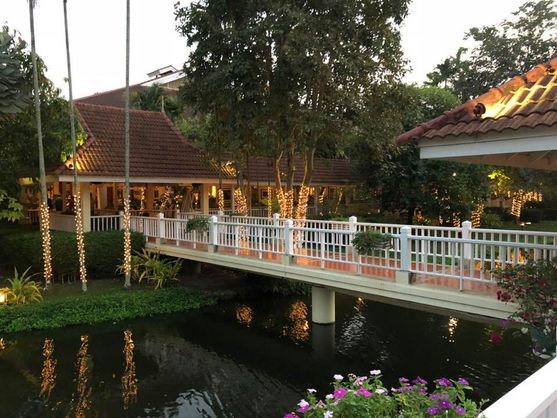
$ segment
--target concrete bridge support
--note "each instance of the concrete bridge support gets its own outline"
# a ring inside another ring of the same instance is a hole
[[[313,286],[312,289],[312,322],[323,325],[335,323],[335,292],[329,288]]]

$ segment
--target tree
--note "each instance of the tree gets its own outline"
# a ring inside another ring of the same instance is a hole
[[[30,94],[28,87],[29,87],[25,74],[22,69],[22,52],[25,47],[25,42],[20,39],[15,41],[15,33],[11,35],[7,26],[4,26],[0,32],[0,119],[4,118],[8,115],[17,113],[24,109],[29,102]]]
[[[477,96],[515,76],[526,72],[536,65],[546,62],[557,54],[557,8],[554,0],[527,1],[514,13],[512,19],[504,20],[498,25],[471,28],[465,38],[474,42],[472,49],[460,48],[455,56],[447,58],[444,62],[436,66],[434,71],[428,74],[428,84],[434,86],[443,86],[452,89],[463,101]]]
[[[31,42],[31,53],[33,72],[33,86],[35,110],[37,135],[39,158],[40,181],[41,189],[41,200],[40,211],[42,243],[44,268],[43,270],[46,287],[50,286],[52,277],[50,232],[49,225],[49,212],[47,200],[46,175],[43,146],[40,99],[39,94],[39,81],[38,76],[39,72],[38,68],[35,44],[34,13],[35,0],[28,0],[30,20]]]
[[[130,0],[126,0],[126,53],[125,76],[125,165],[125,179],[124,194],[123,198],[124,202],[124,265],[125,279],[124,288],[131,288],[131,236],[130,213],[130,134],[129,127],[130,123],[129,116],[130,99],[129,90],[129,71],[130,49]]]
[[[172,120],[176,120],[180,112],[179,106],[175,97],[165,92],[165,90],[159,84],[154,84],[145,91],[140,91],[134,94],[131,99],[131,103],[134,108],[143,110],[165,112]]]
[[[67,13],[67,0],[63,0],[64,23],[65,31],[65,41],[67,60],[68,81],[69,91],[70,128],[72,147],[73,168],[74,188],[75,215],[76,231],[76,239],[79,264],[80,279],[82,283],[82,291],[87,291],[87,275],[85,255],[85,246],[83,222],[81,203],[81,198],[79,189],[78,170],[76,162],[77,154],[77,144],[75,124],[74,106],[73,97],[73,89],[71,67]]]
[[[247,0],[228,2],[213,0],[199,0],[186,7],[176,6],[179,33],[188,38],[188,46],[193,47],[184,67],[186,82],[182,91],[183,98],[199,113],[213,113],[215,122],[228,145],[247,161],[252,154],[265,154],[274,159],[274,172],[276,188],[282,203],[292,198],[295,170],[303,170],[303,179],[297,206],[304,208],[313,173],[313,160],[318,149],[327,149],[323,144],[331,144],[353,136],[363,115],[370,111],[366,106],[373,99],[372,94],[400,78],[403,68],[399,26],[407,12],[408,0],[394,0],[389,2],[346,0],[334,2],[259,1]],[[304,167],[295,167],[295,154],[303,155]],[[292,217],[285,210],[289,205],[282,204],[283,216]],[[282,173],[281,161],[286,161],[286,173]],[[245,163],[244,168],[249,173],[249,166]]]
[[[407,222],[411,223],[415,209],[420,209],[425,216],[435,221],[439,219],[446,223],[458,218],[462,220],[479,204],[484,202],[489,195],[488,168],[480,165],[460,164],[447,161],[425,160],[420,159],[418,148],[412,144],[397,147],[393,144],[385,153],[386,157],[379,165],[372,177],[368,177],[368,185],[378,190],[382,209],[399,212],[405,211],[408,216]],[[405,110],[403,125],[406,131],[458,105],[460,100],[447,90],[435,87],[423,87],[407,86],[399,106]]]

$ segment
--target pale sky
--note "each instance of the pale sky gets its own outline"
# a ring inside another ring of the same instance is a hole
[[[525,0],[414,0],[403,28],[403,47],[406,57],[410,62],[413,71],[406,76],[406,81],[421,83],[434,66],[450,55],[454,54],[462,42],[464,34],[470,27],[495,24],[510,16]],[[75,98],[125,86],[125,0],[68,0],[68,11]],[[131,0],[131,54],[130,83],[134,84],[146,80],[148,72],[167,65],[181,68],[187,56],[186,41],[175,30],[173,6],[177,0]],[[62,0],[39,0],[35,12],[35,23],[37,52],[45,61],[48,68],[47,76],[65,91],[66,66]],[[0,21],[19,31],[25,40],[30,41],[27,0],[0,0]]]

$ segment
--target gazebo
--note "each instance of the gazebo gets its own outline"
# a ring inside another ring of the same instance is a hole
[[[557,170],[557,56],[545,64],[538,65],[523,75],[517,76],[479,96],[401,135],[397,140],[398,145],[416,141],[422,159],[432,159],[546,170]]]

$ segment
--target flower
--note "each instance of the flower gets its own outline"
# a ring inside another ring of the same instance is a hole
[[[452,386],[452,382],[448,379],[443,377],[444,378],[442,378],[435,380],[435,383],[440,386],[443,386],[448,387]]]
[[[285,416],[284,414],[284,418],[298,418],[298,416],[293,412],[289,413],[288,412]]]
[[[357,377],[359,378],[355,379],[354,383],[357,387],[358,386],[362,385],[365,380],[367,380],[367,377],[363,376],[361,377]]]
[[[330,400],[334,398],[334,395],[332,394],[328,394],[324,397],[329,400]]]
[[[370,373],[371,376],[377,376],[381,374],[381,371],[379,370],[371,370]]]
[[[297,411],[300,413],[304,413],[310,409],[311,407],[309,403],[306,400],[302,399],[298,404],[299,408]]]
[[[348,392],[346,388],[341,387],[336,389],[335,389],[333,393],[335,399],[343,399],[347,392]]]
[[[456,414],[462,416],[464,416],[466,414],[466,410],[465,408],[461,406],[457,406],[455,409]]]
[[[308,393],[313,394],[317,392],[316,390],[312,388],[308,388],[307,391]]]
[[[333,416],[333,412],[331,411],[326,411],[323,416],[325,418],[332,418]]]
[[[445,410],[448,410],[453,408],[453,404],[450,402],[446,400],[441,400],[439,403],[439,407],[440,407]]]
[[[375,393],[379,394],[379,395],[387,393],[387,390],[383,388],[377,388],[375,391]]]
[[[333,376],[336,381],[341,381],[345,378],[343,376],[339,374],[336,374]]]
[[[408,383],[409,381],[410,380],[404,377],[400,377],[399,380],[400,383]]]
[[[436,407],[432,406],[427,409],[427,413],[430,415],[436,415],[440,413],[440,410]]]
[[[368,397],[369,397],[373,394],[366,389],[362,387],[356,391],[356,393],[361,395],[367,398]]]
[[[412,382],[417,385],[427,385],[427,381],[419,376],[415,378],[417,379],[412,380],[414,381]]]
[[[503,341],[503,337],[499,334],[496,332],[494,331],[490,333],[489,339],[490,343],[495,344],[501,343]]]
[[[461,377],[459,377],[457,381],[458,384],[464,385],[468,386],[469,384],[469,382],[465,379]]]

